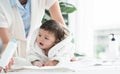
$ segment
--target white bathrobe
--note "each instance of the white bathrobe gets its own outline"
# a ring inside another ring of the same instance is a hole
[[[35,60],[39,60],[43,63],[44,63],[49,60],[57,60],[60,62],[58,63],[70,62],[70,60],[74,55],[74,49],[75,51],[73,43],[71,42],[72,38],[72,36],[70,36],[70,35],[60,42],[58,43],[49,50],[48,55],[49,56],[46,56],[42,49],[41,50],[35,42],[37,36],[39,31],[39,29],[37,29],[32,36],[32,38],[30,44],[30,50],[29,50],[27,58],[30,62]]]
[[[31,0],[31,21],[30,28],[30,32],[27,39],[25,36],[25,33],[24,26],[21,16],[18,10],[17,6],[13,7],[11,7],[10,2],[10,0],[0,0],[0,28],[8,28],[10,33],[10,38],[12,39],[16,39],[18,42],[18,46],[17,55],[21,57],[25,57],[26,55],[26,50],[27,42],[30,43],[28,42],[31,36],[33,31],[41,25],[41,21],[44,14],[45,9],[49,9],[55,2],[57,0]]]

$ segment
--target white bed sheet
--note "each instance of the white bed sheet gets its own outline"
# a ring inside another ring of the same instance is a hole
[[[71,74],[80,74],[78,73],[85,74],[108,74],[106,73],[113,74],[120,74],[120,62],[119,60],[115,61],[106,61],[108,62],[103,61],[105,62],[101,61],[89,59],[86,59],[74,62],[67,63],[61,64],[57,66],[48,67],[50,66],[45,67],[41,67],[41,68],[33,66],[27,63],[25,64],[26,61],[22,59],[23,60],[21,61],[25,61],[21,63],[15,63],[18,65],[14,65],[11,70],[11,71],[6,74],[28,74],[26,73],[31,74],[41,74],[39,73],[44,74],[68,74],[66,73]],[[18,61],[22,60],[21,59],[19,60],[17,58],[17,62]]]
[[[120,74],[120,67],[118,66],[95,66],[91,67],[81,68],[80,69],[79,71],[60,71],[59,69],[59,72],[57,68],[56,71],[51,71],[53,70],[49,71],[51,70],[38,70],[40,71],[36,70],[30,70],[26,69],[28,70],[23,70],[16,72],[9,72],[6,74]]]

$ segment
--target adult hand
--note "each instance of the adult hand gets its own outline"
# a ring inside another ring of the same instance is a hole
[[[8,72],[11,68],[11,67],[14,63],[14,59],[12,57],[9,63],[5,68],[5,69],[2,69],[4,68],[0,67],[0,72],[3,70],[5,71],[3,72]]]
[[[2,71],[2,67],[0,67],[0,73]]]

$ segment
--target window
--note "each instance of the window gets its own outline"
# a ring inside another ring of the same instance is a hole
[[[94,57],[96,56],[95,49],[95,39],[94,34],[98,32],[95,31],[101,30],[100,31],[104,29],[106,30],[107,29],[120,29],[120,10],[119,6],[120,8],[119,0],[113,0],[115,1],[111,0],[70,0],[67,2],[70,2],[76,5],[77,7],[77,11],[69,15],[70,24],[69,26],[74,35],[75,38],[76,48],[79,52],[83,52],[84,53],[89,57]]]

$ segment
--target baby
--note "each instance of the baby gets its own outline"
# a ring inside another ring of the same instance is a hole
[[[68,31],[64,28],[66,27],[64,27],[54,20],[49,20],[47,21],[40,26],[40,29],[39,29],[34,33],[31,41],[30,50],[29,50],[27,58],[28,58],[28,59],[31,63],[31,64],[39,67],[44,66],[54,66],[61,62],[65,62],[70,61],[73,56],[74,50],[72,43],[68,34]]]

